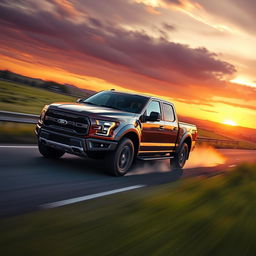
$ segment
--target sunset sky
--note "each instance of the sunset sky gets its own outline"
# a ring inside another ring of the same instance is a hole
[[[71,84],[91,90],[97,90],[115,88],[122,90],[130,90],[162,96],[174,102],[180,115],[221,122],[230,121],[241,126],[256,128],[256,0],[228,0],[218,1],[196,0],[49,0],[42,1],[30,0],[0,0],[0,7],[0,69],[6,69],[29,76]]]

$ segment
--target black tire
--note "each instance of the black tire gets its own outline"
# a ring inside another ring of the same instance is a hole
[[[38,147],[39,151],[45,158],[58,159],[64,155],[65,153],[65,151],[58,150],[51,147],[47,146],[43,144],[39,141],[38,142]]]
[[[134,146],[133,142],[129,139],[127,138],[123,138],[117,147],[115,151],[109,153],[106,157],[106,161],[109,173],[114,176],[122,176],[126,174],[129,170],[133,162],[134,154]]]
[[[172,167],[175,169],[182,169],[184,166],[188,157],[189,152],[189,148],[187,143],[183,143],[180,149],[176,154],[175,152],[174,158],[170,160],[171,166]]]

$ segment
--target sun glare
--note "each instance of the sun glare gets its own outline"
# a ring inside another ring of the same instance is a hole
[[[237,123],[231,120],[225,120],[224,119],[223,124],[234,126],[237,126]]]
[[[252,87],[256,87],[256,83],[255,82],[251,82],[245,79],[241,78],[237,78],[229,81],[237,84],[239,84],[244,85]]]

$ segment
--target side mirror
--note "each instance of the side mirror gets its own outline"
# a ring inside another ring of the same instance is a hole
[[[83,98],[79,98],[75,101],[78,103],[81,103],[83,100]]]
[[[160,121],[161,118],[160,113],[152,111],[150,114],[151,115],[147,117],[146,120],[146,121],[150,121],[155,122],[156,121]]]

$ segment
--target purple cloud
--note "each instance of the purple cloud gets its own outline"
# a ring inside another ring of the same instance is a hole
[[[3,27],[8,27],[14,30],[19,30],[19,33],[31,39],[38,44],[40,44],[57,49],[65,48],[65,50],[80,52],[81,54],[93,57],[122,67],[128,69],[133,72],[153,78],[173,83],[173,79],[169,74],[177,73],[190,79],[217,80],[226,75],[231,75],[236,71],[233,65],[224,61],[220,60],[216,54],[210,52],[205,48],[192,48],[187,45],[171,42],[163,38],[157,39],[151,37],[142,31],[127,31],[117,26],[103,25],[101,21],[95,18],[89,17],[85,23],[75,23],[67,19],[62,19],[49,12],[39,10],[33,13],[24,12],[18,9],[1,6],[0,11],[2,14],[0,18]]]

